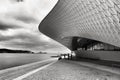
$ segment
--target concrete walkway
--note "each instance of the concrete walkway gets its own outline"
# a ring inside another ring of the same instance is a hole
[[[75,61],[61,60],[59,61],[58,61],[52,65],[35,73],[30,76],[27,76],[29,77],[22,79],[25,80],[120,80],[120,75],[118,74],[117,74],[120,70],[114,69],[113,71],[117,70],[118,71],[117,73],[113,72],[112,74],[111,70],[109,73],[110,68],[111,69],[110,67],[108,71],[107,67],[100,66],[94,64],[90,64],[90,63],[86,65],[85,65],[86,63],[79,62]],[[97,66],[97,68],[95,67]]]
[[[17,78],[22,76],[24,78],[23,76],[27,77],[25,75],[26,73],[28,77],[29,75],[34,73],[36,71],[37,72],[44,68],[46,65],[46,68],[48,64],[49,65],[57,61],[57,58],[53,58],[51,59],[45,60],[32,63],[28,64],[27,64],[20,66],[15,67],[6,69],[4,70],[0,70],[0,80],[22,80],[22,78],[19,79]]]

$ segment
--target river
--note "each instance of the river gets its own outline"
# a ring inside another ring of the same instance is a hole
[[[8,68],[22,65],[34,62],[43,60],[52,58],[50,56],[52,55],[46,54],[22,54],[16,53],[18,54],[13,53],[15,54],[9,53],[10,54],[7,53],[3,53],[5,54],[0,54],[0,70]]]

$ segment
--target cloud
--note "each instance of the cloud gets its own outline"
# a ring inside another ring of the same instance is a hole
[[[27,36],[23,34],[20,35],[15,36],[17,37],[13,36],[9,37],[4,37],[4,40],[0,42],[0,45],[1,43],[4,47],[16,49],[26,49],[24,50],[28,49],[26,50],[39,51],[51,51],[53,52],[65,50],[67,49],[61,45],[57,45],[59,44],[57,43],[52,40],[46,41],[43,39],[41,39],[41,36],[44,36],[42,35],[39,36],[40,38],[34,36],[33,38],[33,34],[31,37],[31,35]]]
[[[4,30],[13,29],[20,28],[20,26],[13,24],[6,23],[8,24],[0,22],[0,30]]]
[[[0,36],[0,42],[4,41],[8,41],[12,39],[11,38],[2,36],[1,34]]]
[[[15,16],[14,18],[17,20],[22,21],[26,23],[34,23],[38,21],[34,18],[30,16],[27,16],[23,15],[21,16]]]
[[[9,48],[26,49],[36,51],[44,50],[43,51],[47,50],[51,50],[55,51],[54,49],[58,50],[63,49],[59,47],[64,47],[60,45],[59,46],[57,42],[55,42],[51,39],[47,37],[42,34],[37,35],[39,34],[37,33],[31,33],[31,31],[26,31],[25,33],[25,30],[19,29],[12,29],[14,30],[9,30],[1,32],[3,33],[3,34],[0,35],[1,36],[0,39],[0,44],[4,46],[3,47]],[[6,35],[4,35],[4,32],[5,33],[8,32]],[[10,33],[12,34],[9,34]]]
[[[7,29],[9,30],[1,31],[0,32],[0,38],[3,39],[7,39],[5,40],[9,39],[8,40],[12,39],[10,40],[15,39],[20,39],[24,41],[27,41],[25,40],[29,41],[33,40],[34,42],[34,40],[37,41],[39,40],[38,39],[40,39],[38,36],[35,36],[39,34],[35,33],[31,33],[31,32],[28,28],[27,30],[25,29]],[[37,39],[35,38],[39,38]]]
[[[57,2],[59,0],[25,0],[22,2],[16,2],[16,0],[0,0],[0,48],[20,49],[21,49],[37,51],[54,51],[70,51],[64,47],[51,39],[45,36],[41,33],[39,32],[38,27],[38,26],[43,19],[50,11]]]

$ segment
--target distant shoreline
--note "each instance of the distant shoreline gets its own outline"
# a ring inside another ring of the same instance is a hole
[[[34,53],[34,52],[26,50],[18,50],[6,49],[0,49],[0,53]]]
[[[4,52],[6,53],[0,53],[1,54],[48,54],[46,53],[10,53]]]
[[[42,51],[38,52],[34,52],[27,50],[15,50],[3,48],[4,49],[0,49],[0,54],[8,53],[11,54],[9,53],[15,54],[13,53],[18,54],[47,54],[47,52],[40,52]]]

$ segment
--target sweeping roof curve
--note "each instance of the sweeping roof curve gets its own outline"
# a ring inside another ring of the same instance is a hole
[[[99,41],[113,45],[120,47],[120,1],[118,0],[59,0],[58,2],[52,10],[44,19],[40,24],[39,27],[40,31],[46,35],[61,43],[67,47],[71,49],[71,47],[72,37],[76,37],[74,36],[81,37],[91,39]]]

